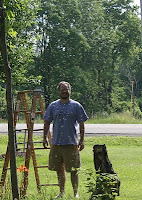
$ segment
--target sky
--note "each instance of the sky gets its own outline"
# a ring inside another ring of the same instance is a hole
[[[139,6],[140,6],[140,0],[134,0],[134,3]]]
[[[135,3],[138,7],[139,5],[139,16],[141,19],[141,14],[140,16],[141,11],[140,4],[140,0],[132,0],[134,1],[134,5]]]

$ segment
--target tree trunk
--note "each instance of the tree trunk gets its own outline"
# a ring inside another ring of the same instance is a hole
[[[98,66],[97,72],[98,70],[98,76],[97,74],[98,78],[97,76],[98,84],[98,107],[100,112],[102,112],[103,108],[102,103],[102,93],[101,80],[101,70]]]
[[[11,69],[8,62],[7,48],[6,39],[6,35],[5,20],[3,4],[3,2],[4,1],[0,0],[0,20],[1,24],[0,28],[1,46],[1,51],[4,65],[6,74],[6,95],[7,103],[8,121],[8,136],[9,142],[10,160],[11,179],[12,187],[12,191],[13,199],[17,199],[19,200],[19,195],[17,177],[17,169],[16,164],[15,145],[15,136],[13,128],[13,108],[12,89],[12,84],[11,73]]]
[[[45,108],[46,110],[49,105],[50,103],[50,96],[49,89],[50,89],[48,85],[47,84],[47,80],[45,76],[43,80],[44,96],[45,104]],[[48,89],[47,90],[47,88],[48,88]]]
[[[111,108],[112,106],[112,96],[111,98],[112,90],[112,80],[109,81],[108,90],[108,103]]]

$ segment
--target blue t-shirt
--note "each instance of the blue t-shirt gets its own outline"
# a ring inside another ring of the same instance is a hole
[[[89,118],[88,117],[81,104],[71,99],[68,102],[64,104],[59,100],[57,100],[51,103],[48,107],[45,114],[44,119],[50,122],[54,121],[53,122],[53,127],[52,140],[52,144],[57,145],[66,145],[71,144],[76,145],[78,144],[77,131],[78,124],[87,120]]]

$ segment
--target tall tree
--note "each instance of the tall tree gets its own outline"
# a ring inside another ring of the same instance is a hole
[[[8,141],[10,156],[10,165],[11,177],[12,189],[13,199],[19,199],[19,194],[17,178],[17,169],[16,164],[15,145],[15,138],[13,126],[13,107],[12,88],[12,82],[11,73],[11,69],[9,65],[8,58],[7,50],[6,37],[6,33],[5,20],[4,11],[3,2],[4,1],[0,0],[0,22],[1,20],[0,30],[1,36],[0,34],[1,42],[1,51],[4,65],[6,73],[6,93],[7,103],[8,121],[8,137],[9,137]]]
[[[58,82],[62,80],[66,80],[75,83],[74,78],[75,79],[74,75],[78,68],[80,60],[80,56],[83,48],[87,47],[87,43],[84,36],[80,34],[78,28],[77,28],[81,18],[80,12],[78,8],[77,1],[75,0],[69,0],[67,1],[63,0],[59,2],[51,0],[49,1],[42,0],[42,10],[40,10],[37,20],[38,24],[37,28],[37,32],[39,32],[41,36],[41,39],[37,41],[37,49],[38,55],[36,59],[36,72],[43,76],[42,83],[43,89],[44,87],[45,101],[51,101],[52,96],[51,89],[54,94],[54,89]]]
[[[30,87],[33,82],[33,86],[36,81],[36,77],[35,76],[35,80],[31,73],[31,75],[27,74],[28,68],[31,63],[33,59],[33,44],[36,37],[37,36],[34,30],[35,24],[35,17],[39,8],[40,2],[39,0],[34,0],[36,1],[30,0],[24,0],[26,1],[20,0],[5,0],[4,3],[5,9],[6,25],[7,43],[9,58],[10,65],[12,69],[13,87],[15,89],[22,89],[22,84],[25,88],[24,84]],[[3,65],[0,65],[1,73],[0,79],[5,80],[4,74],[4,70]],[[0,64],[1,62],[1,57],[0,59]]]

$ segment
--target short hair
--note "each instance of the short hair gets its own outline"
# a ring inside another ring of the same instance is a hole
[[[67,85],[69,90],[71,91],[71,87],[70,83],[69,83],[65,81],[62,81],[58,84],[57,89],[59,90],[61,85],[64,84],[66,84]]]

